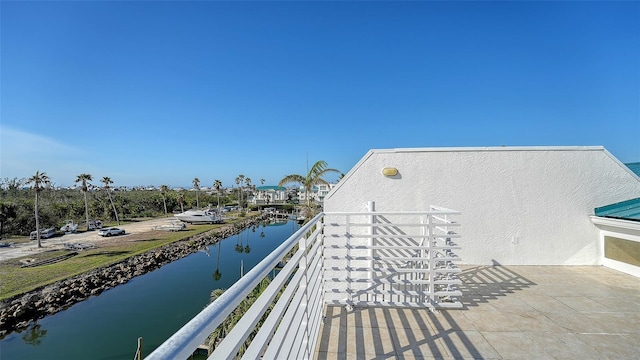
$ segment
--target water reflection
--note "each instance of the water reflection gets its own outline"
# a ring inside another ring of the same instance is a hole
[[[42,343],[42,339],[46,336],[47,332],[41,325],[36,322],[34,322],[30,327],[25,330],[25,333],[22,337],[23,341],[27,344],[34,346],[40,345]]]
[[[217,246],[218,249],[217,254],[216,268],[212,276],[214,280],[214,281],[218,281],[221,279],[222,275],[222,274],[219,269],[220,261],[220,257],[221,241],[218,241]]]
[[[291,226],[262,226],[262,232],[250,228],[243,231],[241,235],[235,235],[144,275],[74,305],[68,309],[42,319],[23,332],[10,334],[0,340],[0,359],[18,359],[41,360],[61,359],[70,360],[110,360],[131,359],[136,347],[136,339],[143,337],[143,354],[150,353],[209,303],[212,290],[227,288],[258,263],[298,229],[295,223]],[[243,246],[241,252],[233,251],[236,244]],[[250,253],[245,252],[245,246],[249,246]]]

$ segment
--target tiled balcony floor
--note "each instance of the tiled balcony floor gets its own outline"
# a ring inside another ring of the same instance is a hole
[[[341,307],[328,306],[316,354],[318,359],[640,359],[640,279],[600,266],[577,267],[565,266],[483,266],[479,267],[464,267],[461,275],[464,309],[442,310],[434,314],[425,309],[407,309],[380,307],[372,308],[357,308],[350,312]]]

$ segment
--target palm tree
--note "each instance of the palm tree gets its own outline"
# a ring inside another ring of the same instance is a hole
[[[260,180],[261,186],[264,186],[265,180],[266,179],[262,178]],[[260,190],[262,191],[259,191],[259,196],[260,194],[264,195],[264,190]],[[262,196],[262,198],[265,198],[265,196]]]
[[[209,336],[206,341],[208,345],[208,355],[210,355],[216,347],[226,336],[233,324],[231,324],[232,317],[228,316]],[[210,303],[214,302],[218,298],[224,293],[225,289],[214,289],[210,295]]]
[[[166,194],[169,190],[169,187],[166,185],[161,185],[160,188],[160,192],[162,196],[163,200],[164,210],[165,216],[167,216],[167,211],[166,198]]]
[[[237,186],[238,184],[238,208],[240,208],[240,186],[241,180],[239,176],[235,178],[235,182]]]
[[[184,212],[184,208],[185,198],[184,194],[181,192],[178,196],[178,198],[177,199],[181,207],[181,212]]]
[[[267,275],[247,296],[208,337],[206,341],[208,345],[208,355],[210,355],[229,332],[248,310],[256,300],[267,288],[271,282],[271,278]],[[211,292],[210,299],[210,304],[218,298],[224,293],[225,289],[216,289]],[[258,322],[253,332],[249,335],[249,339],[253,339],[260,328],[266,319],[264,316]],[[248,346],[249,340],[242,345],[238,351],[240,358]],[[273,310],[273,304],[268,307]]]
[[[310,209],[311,204],[309,196],[309,190],[314,186],[322,184],[330,186],[328,182],[322,178],[323,176],[331,172],[339,173],[339,171],[331,168],[327,168],[327,164],[325,161],[321,160],[315,163],[309,171],[306,176],[295,174],[287,175],[280,181],[278,186],[282,186],[289,183],[300,183],[304,187],[306,203],[307,208]]]
[[[243,185],[245,177],[245,176],[241,174],[238,176],[239,180],[240,194],[240,199],[239,208],[243,208],[241,207],[242,201]]]
[[[35,209],[36,235],[38,249],[42,247],[41,242],[39,222],[39,194],[46,186],[50,184],[50,180],[46,173],[37,171],[33,176],[27,179],[27,184],[33,184],[33,188],[35,191]]]
[[[81,183],[81,191],[82,191],[84,195],[85,205],[85,218],[87,226],[87,232],[89,229],[89,219],[88,200],[87,196],[88,188],[88,182],[92,181],[92,175],[88,174],[81,174],[76,177],[75,183]]]
[[[245,179],[245,183],[249,191],[249,195],[253,194],[252,193],[251,183],[251,179],[248,177]]]
[[[105,176],[100,181],[104,184],[103,188],[105,189],[107,193],[115,215],[116,220],[118,225],[120,225],[117,211],[111,195],[111,193],[109,185],[113,183],[113,182],[110,178]]]
[[[222,187],[222,183],[220,180],[216,179],[217,180],[214,180],[213,186],[216,191],[217,194],[218,208],[220,208],[220,191]]]
[[[200,181],[197,177],[193,179],[193,186],[196,192],[196,208],[199,208],[198,191],[200,189],[199,184],[200,186]]]

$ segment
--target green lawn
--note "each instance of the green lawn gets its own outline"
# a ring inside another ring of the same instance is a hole
[[[108,246],[82,251],[75,256],[57,263],[27,268],[22,268],[21,258],[8,261],[0,262],[0,301],[79,274],[115,263],[132,256],[181,240],[212,230],[220,228],[225,225],[216,224],[214,225],[199,225],[193,226],[184,231],[154,233],[154,238],[122,243],[112,246]],[[57,250],[35,254],[26,258],[40,260],[56,257],[68,253],[68,250]]]

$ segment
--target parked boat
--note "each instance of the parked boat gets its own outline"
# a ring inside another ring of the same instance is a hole
[[[167,224],[163,224],[156,227],[157,230],[172,231],[179,231],[185,229],[186,229],[186,224],[183,222],[174,222]]]
[[[188,210],[182,213],[173,215],[179,220],[188,223],[222,223],[222,217],[214,211],[208,210]]]
[[[73,222],[73,220],[67,220],[66,224],[60,228],[60,232],[61,231],[65,233],[74,233],[77,231],[78,225]]]

